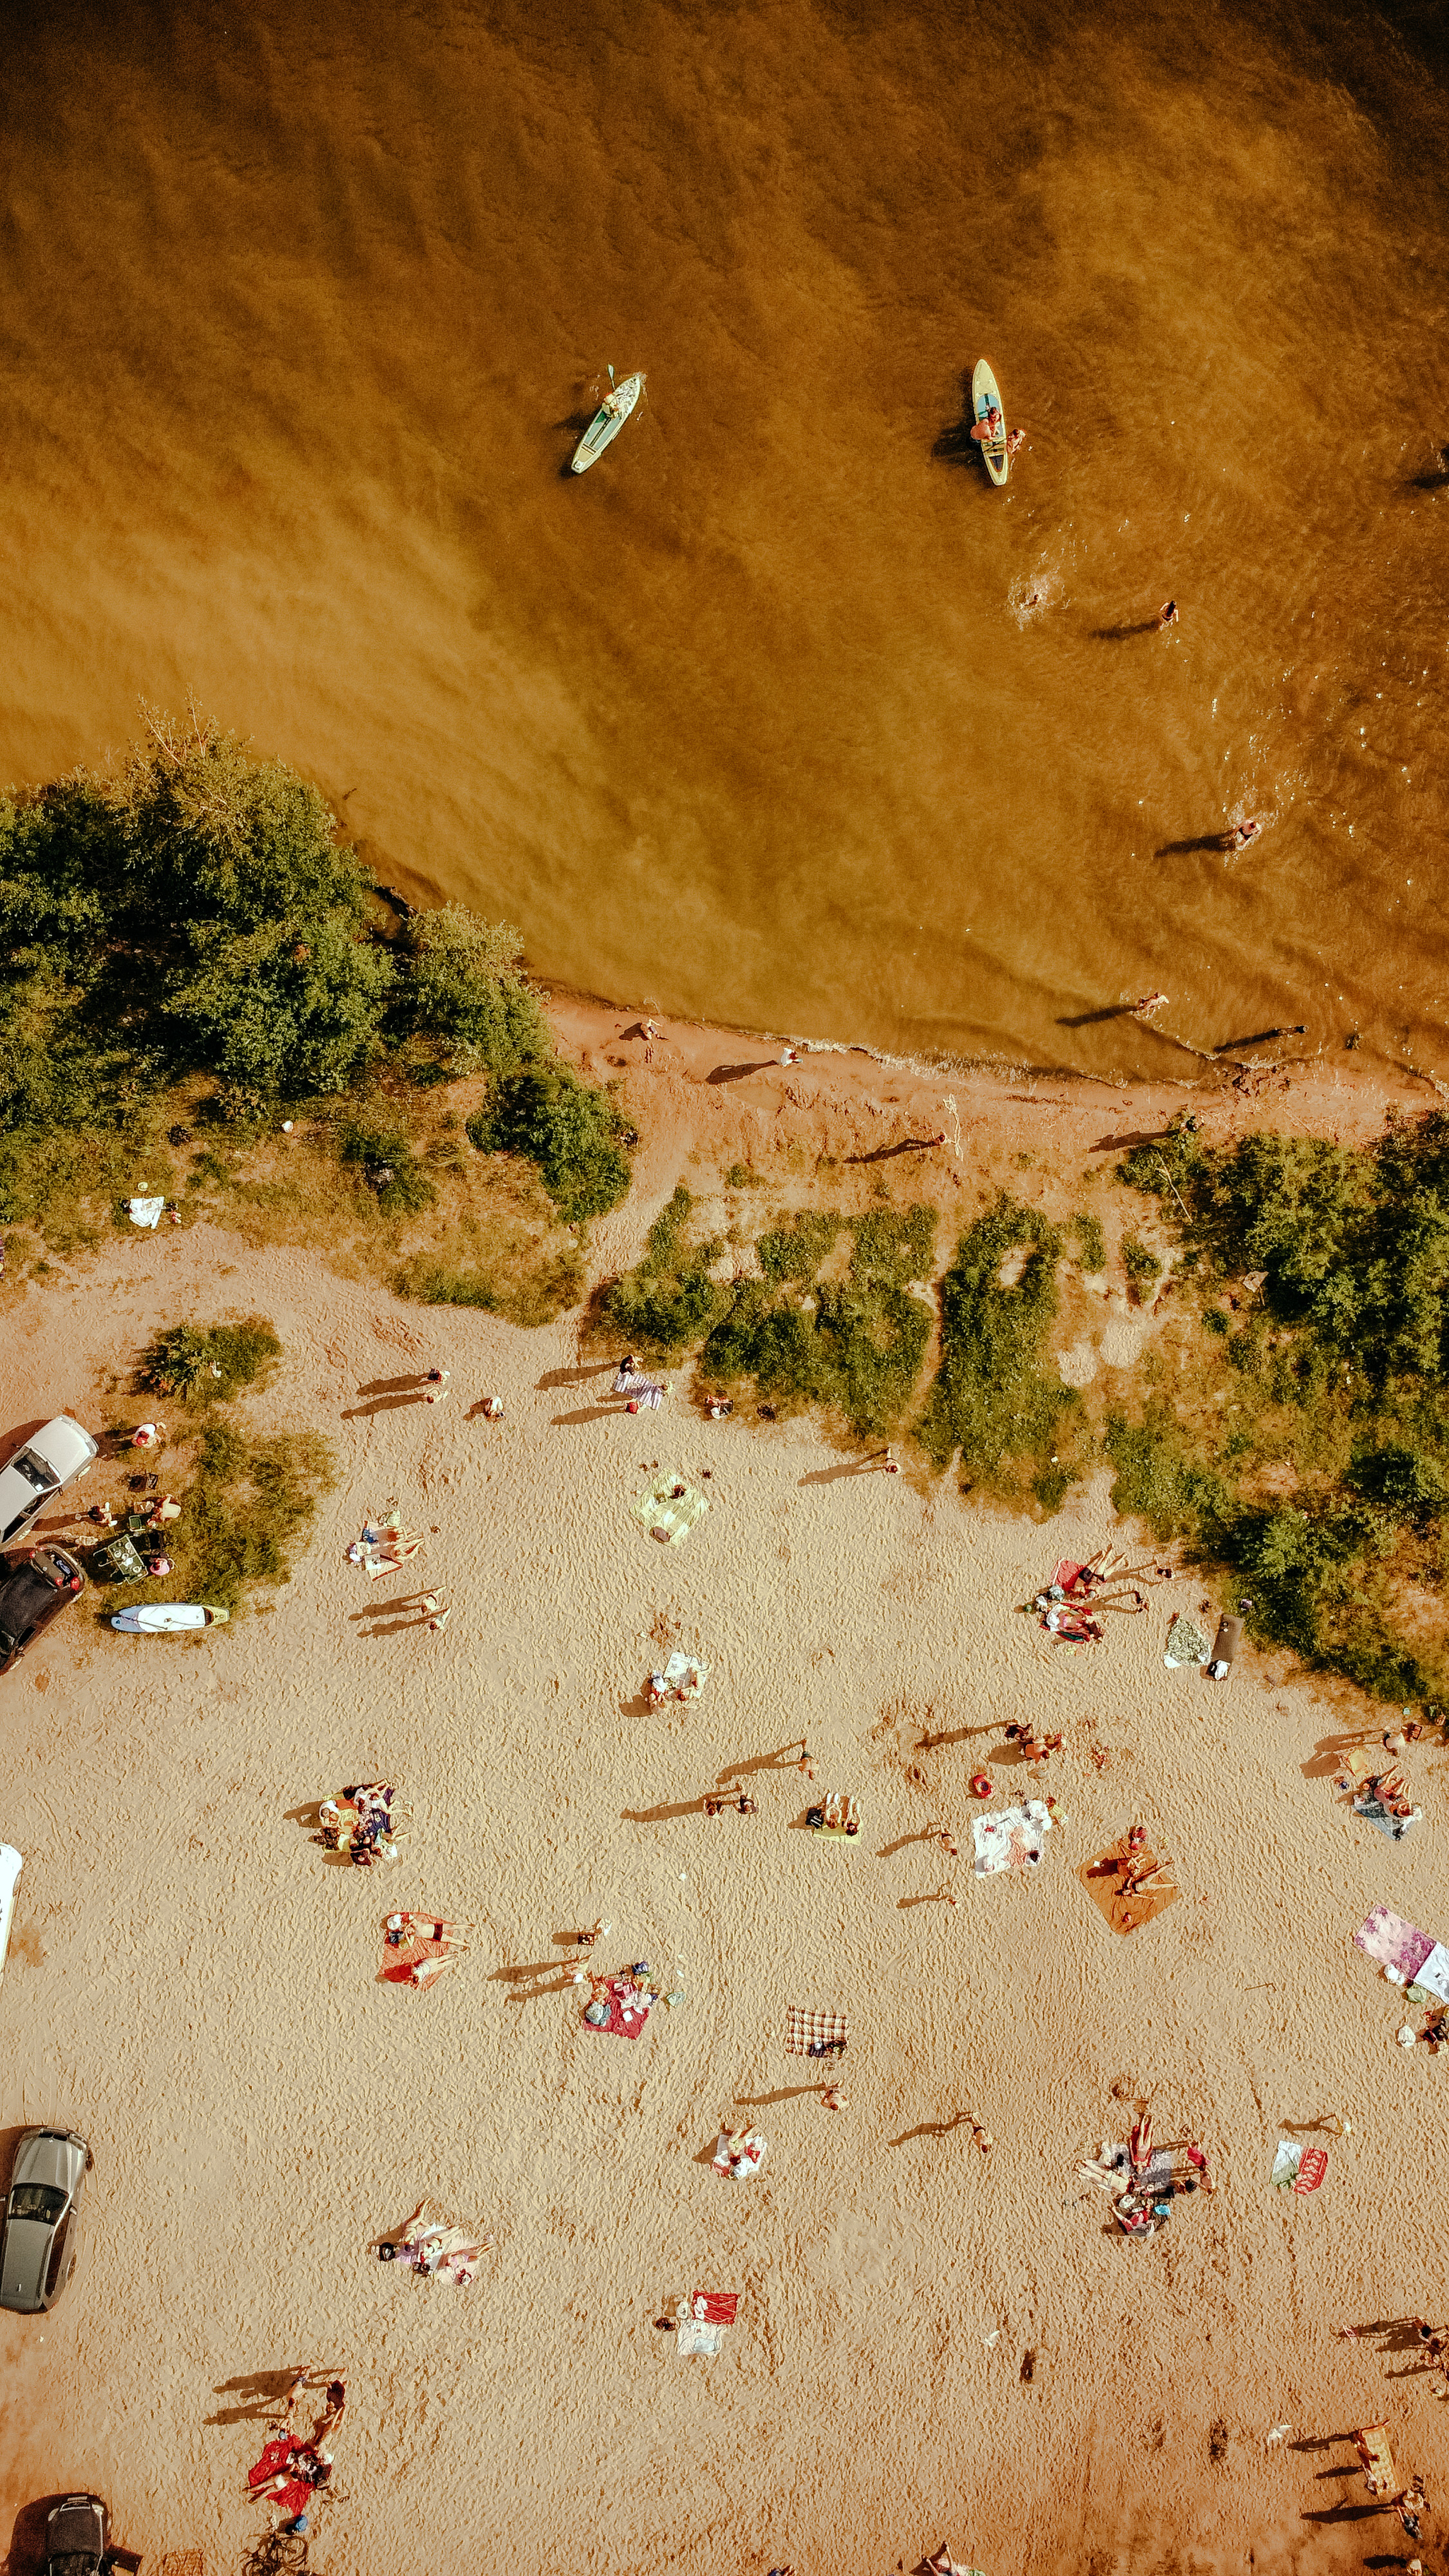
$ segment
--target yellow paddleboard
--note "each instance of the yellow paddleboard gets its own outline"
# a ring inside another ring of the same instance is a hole
[[[983,358],[975,366],[972,379],[972,404],[975,423],[983,423],[994,408],[998,415],[998,431],[995,440],[981,442],[981,451],[986,468],[994,484],[1003,486],[1008,478],[1009,464],[1005,441],[1006,435],[1001,399],[994,374],[988,362]]]

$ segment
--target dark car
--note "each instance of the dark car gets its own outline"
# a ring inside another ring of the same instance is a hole
[[[12,1561],[0,1560],[0,1673],[7,1672],[55,1617],[85,1589],[85,1576],[79,1564],[66,1550],[48,1544]]]
[[[0,2236],[0,2307],[32,2315],[52,2308],[60,2298],[75,2268],[78,2235],[78,2220],[85,2175],[92,2160],[86,2141],[75,2134],[44,2129],[25,2129],[17,2142]]]
[[[45,2576],[98,2576],[112,2564],[108,2556],[110,2521],[108,2508],[102,2499],[86,2493],[68,2496],[52,2509],[47,2518]]]

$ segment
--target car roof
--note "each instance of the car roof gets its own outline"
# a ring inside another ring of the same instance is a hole
[[[60,1588],[36,1567],[24,1565],[0,1580],[0,1632],[13,1642],[21,1642],[36,1623],[56,1606]]]

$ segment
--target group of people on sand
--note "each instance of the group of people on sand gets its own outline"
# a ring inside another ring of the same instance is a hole
[[[390,1782],[379,1781],[354,1784],[319,1802],[319,1829],[314,1838],[326,1850],[344,1852],[353,1866],[369,1867],[382,1860],[400,1861],[401,1828],[397,1819],[404,1811],[396,1808],[396,1790]]]
[[[483,2255],[493,2250],[494,2237],[427,2217],[430,2201],[424,2197],[396,2237],[380,2240],[376,2249],[379,2261],[401,2265],[427,2279],[444,2281],[456,2286],[467,2286],[475,2279]]]
[[[324,2407],[316,2418],[311,2438],[305,2440],[293,2428],[293,2414],[306,2387],[318,2374],[306,2367],[295,2373],[285,2393],[282,2416],[274,2422],[273,2437],[248,2475],[252,2497],[282,2507],[286,2529],[303,2536],[309,2530],[309,2510],[314,2494],[330,2483],[334,2457],[327,2445],[342,2420],[346,2405],[346,2385],[339,2376],[327,2380]]]

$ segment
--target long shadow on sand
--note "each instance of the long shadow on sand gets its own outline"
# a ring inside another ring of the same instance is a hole
[[[738,1081],[760,1071],[771,1069],[777,1059],[766,1059],[753,1062],[717,1066],[706,1077],[707,1085],[720,1086]]]

